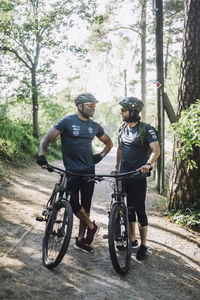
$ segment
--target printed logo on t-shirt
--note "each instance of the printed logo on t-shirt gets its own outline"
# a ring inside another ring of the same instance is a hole
[[[156,134],[154,130],[149,130],[149,132],[154,140],[158,139],[157,138]]]
[[[129,144],[135,142],[138,138],[139,134],[138,132],[134,132],[134,134],[128,127],[127,130],[123,132],[122,136],[121,137],[124,144]]]
[[[72,128],[73,132],[72,132],[74,136],[78,136],[80,132],[80,126],[74,125],[72,125]]]
[[[91,135],[93,133],[93,129],[94,128],[90,127],[89,126],[88,131]]]

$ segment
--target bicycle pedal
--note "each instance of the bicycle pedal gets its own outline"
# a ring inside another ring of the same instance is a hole
[[[36,216],[36,221],[43,222],[44,220],[45,219],[41,216]]]

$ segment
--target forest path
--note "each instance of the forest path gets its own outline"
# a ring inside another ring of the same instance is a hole
[[[41,252],[41,244],[45,226],[35,221],[35,215],[41,213],[57,178],[57,174],[44,171],[36,165],[31,165],[26,168],[9,170],[9,184],[5,187],[0,185],[0,299],[22,299],[29,300],[52,299],[56,300],[69,299],[119,299],[154,300],[158,299],[175,300],[199,299],[200,291],[200,234],[190,231],[170,222],[168,218],[162,216],[161,211],[164,204],[164,198],[158,195],[153,187],[153,183],[149,180],[147,199],[147,206],[149,221],[148,241],[149,255],[147,260],[140,262],[136,260],[134,252],[132,255],[130,272],[124,276],[118,275],[114,270],[110,260],[107,240],[101,237],[107,233],[108,218],[107,213],[107,207],[110,200],[111,189],[109,183],[105,181],[96,184],[92,205],[91,216],[100,226],[100,232],[94,244],[95,252],[90,254],[74,249],[74,239],[77,234],[78,226],[78,220],[74,218],[74,223],[71,242],[68,251],[60,265],[53,271],[48,270],[42,265]],[[108,173],[114,168],[114,151],[97,165],[97,173]],[[57,161],[53,164],[62,167],[62,163]]]

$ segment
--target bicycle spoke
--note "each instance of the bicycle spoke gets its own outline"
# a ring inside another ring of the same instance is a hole
[[[52,232],[50,233],[48,245],[48,258],[50,261],[54,261],[58,255],[62,246],[62,240],[64,239],[65,235],[65,224],[63,229],[63,221],[65,220],[64,216],[65,210],[65,208],[61,208],[57,213],[56,218],[53,225]]]
[[[59,207],[56,208],[52,215],[46,230],[45,236],[43,242],[43,262],[48,268],[52,268],[58,265],[61,261],[67,250],[71,236],[72,228],[72,211],[70,203],[66,201],[61,200]]]
[[[130,246],[130,240],[129,225],[127,220],[126,211],[125,207],[124,207],[120,205],[115,205],[112,210],[110,215],[109,226],[109,246],[110,254],[113,265],[115,269],[118,273],[123,274],[127,272],[129,268],[130,264],[131,249]]]

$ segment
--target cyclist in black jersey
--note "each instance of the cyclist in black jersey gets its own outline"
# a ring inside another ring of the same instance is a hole
[[[117,154],[115,170],[111,173],[126,172],[131,171],[136,169],[140,169],[142,173],[148,173],[152,165],[158,158],[160,154],[160,149],[156,134],[152,127],[146,123],[146,140],[152,152],[148,158],[148,148],[141,143],[139,127],[140,118],[139,113],[141,112],[144,105],[142,101],[134,97],[129,97],[122,100],[119,104],[122,106],[121,111],[122,120],[128,125],[124,126],[119,138],[119,145],[117,150]],[[148,221],[145,209],[145,203],[147,184],[146,178],[140,179],[128,178],[124,180],[124,188],[127,194],[127,199],[129,210],[129,221],[131,225],[132,244],[132,248],[138,248],[138,242],[136,239],[135,225],[136,227],[136,214],[138,219],[141,244],[137,252],[136,257],[139,261],[145,259],[147,252],[146,241],[147,235]]]
[[[60,120],[43,138],[40,143],[40,149],[37,163],[44,168],[47,164],[47,161],[45,157],[49,142],[51,142],[59,136],[61,139],[63,162],[66,169],[74,173],[90,174],[95,172],[95,164],[102,160],[112,148],[113,144],[109,136],[104,131],[102,127],[91,119],[94,114],[97,100],[91,93],[83,93],[76,97],[74,101],[77,108],[77,114],[67,116]],[[80,177],[73,177],[70,181],[71,201],[73,212],[80,220],[78,237],[76,239],[75,248],[77,248],[87,252],[93,252],[92,244],[99,228],[90,218],[90,211],[91,203],[94,187],[94,182],[88,182]],[[96,136],[105,145],[102,151],[97,154],[93,154],[92,149],[92,141]]]

